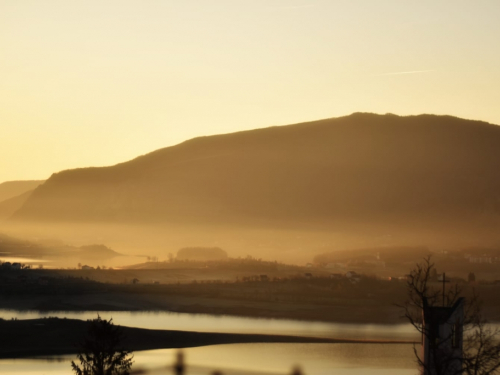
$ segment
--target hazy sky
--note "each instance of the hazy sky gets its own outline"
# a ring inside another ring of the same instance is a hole
[[[425,113],[448,114],[500,124],[500,1],[324,0],[116,0],[59,0],[0,0],[0,180],[48,178],[53,172],[74,167],[110,165],[193,137],[346,115],[358,111],[406,115]]]

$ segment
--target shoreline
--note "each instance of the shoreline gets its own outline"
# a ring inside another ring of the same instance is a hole
[[[28,358],[44,356],[69,355],[78,353],[78,343],[86,336],[89,322],[75,319],[43,318],[41,319],[13,320],[0,320],[0,332],[5,339],[0,341],[0,359]],[[321,338],[279,335],[217,333],[210,333],[187,331],[163,330],[154,330],[122,326],[118,326],[125,333],[124,347],[131,351],[184,348],[213,345],[253,343],[297,343],[354,344],[413,344],[413,341],[391,340],[358,340]]]
[[[105,312],[123,312],[160,313],[207,315],[217,317],[229,317],[255,319],[288,320],[293,321],[316,323],[356,324],[399,325],[409,323],[404,319],[396,315],[400,311],[392,309],[389,313],[382,311],[373,311],[369,320],[366,314],[356,315],[346,309],[340,307],[332,314],[314,309],[283,310],[277,313],[273,310],[255,308],[226,306],[222,308],[197,304],[178,306],[171,308],[160,307],[152,308],[142,308],[135,306],[131,308],[119,307],[113,304],[99,303],[83,306],[70,305],[63,303],[53,303],[45,301],[42,308],[20,300],[3,300],[0,296],[0,310],[4,310],[25,313],[41,313],[46,314],[68,312],[72,313]],[[500,319],[491,319],[488,323],[500,324]],[[31,298],[29,302],[34,302]]]
[[[256,281],[226,282],[222,280],[207,280],[198,282],[191,278],[208,276],[198,270],[180,270],[174,273],[163,270],[146,272],[141,279],[149,282],[128,283],[122,272],[113,270],[77,271],[66,271],[29,270],[20,274],[10,272],[4,273],[0,285],[0,306],[5,309],[24,311],[135,311],[148,312],[165,311],[177,313],[205,314],[209,315],[292,320],[300,321],[357,324],[405,324],[401,309],[395,304],[407,300],[405,283],[366,278],[357,283],[327,278],[293,278],[274,281]],[[492,322],[500,322],[500,301],[497,297],[500,287],[493,285],[477,285],[477,292],[485,302],[483,309],[485,318]],[[150,282],[161,277],[183,278],[184,282],[159,284]],[[471,297],[470,287],[464,297]],[[228,277],[227,272],[220,275]]]
[[[399,316],[399,310],[393,306],[370,306],[370,311],[352,306],[339,305],[335,306],[304,304],[277,304],[255,301],[220,300],[200,297],[171,296],[167,299],[161,299],[153,295],[143,294],[97,293],[92,294],[69,296],[27,296],[17,297],[11,296],[7,298],[0,296],[0,305],[3,310],[10,310],[24,312],[40,311],[45,313],[66,311],[71,312],[97,312],[101,311],[132,312],[164,312],[198,314],[217,316],[231,316],[235,317],[305,321],[312,322],[355,324],[378,324],[395,325],[407,322]]]

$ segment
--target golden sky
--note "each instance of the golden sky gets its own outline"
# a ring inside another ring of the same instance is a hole
[[[405,1],[401,0],[115,0],[0,0],[0,181],[23,179],[43,179],[60,170],[77,167],[111,165],[194,137],[345,115],[355,112],[393,113],[403,115],[426,113],[447,114],[500,124],[500,0]]]

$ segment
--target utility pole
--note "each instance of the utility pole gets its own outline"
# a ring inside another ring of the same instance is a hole
[[[445,283],[448,282],[450,282],[449,280],[447,281],[446,278],[444,271],[443,273],[443,286],[442,295],[443,303],[443,307],[446,307],[445,298]]]

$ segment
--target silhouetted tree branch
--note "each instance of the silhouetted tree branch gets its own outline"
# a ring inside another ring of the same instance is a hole
[[[457,358],[455,352],[443,350],[452,339],[451,334],[445,337],[441,337],[437,340],[433,333],[423,327],[423,315],[424,303],[432,307],[440,306],[451,307],[456,303],[462,293],[462,288],[456,284],[449,287],[444,296],[444,301],[438,283],[433,283],[433,278],[436,273],[430,255],[411,270],[407,280],[407,299],[403,304],[398,306],[402,308],[403,315],[415,328],[422,336],[422,343],[427,337],[431,342],[431,348],[434,358],[440,359],[432,363],[432,368],[426,368],[429,364],[425,364],[415,345],[413,349],[418,365],[427,373],[439,375],[461,374],[474,375],[490,375],[499,373],[500,367],[500,354],[499,331],[490,327],[482,314],[481,302],[475,292],[467,300],[464,306],[463,327],[463,345],[461,355]],[[464,366],[460,369],[454,369],[452,364],[458,360]]]

